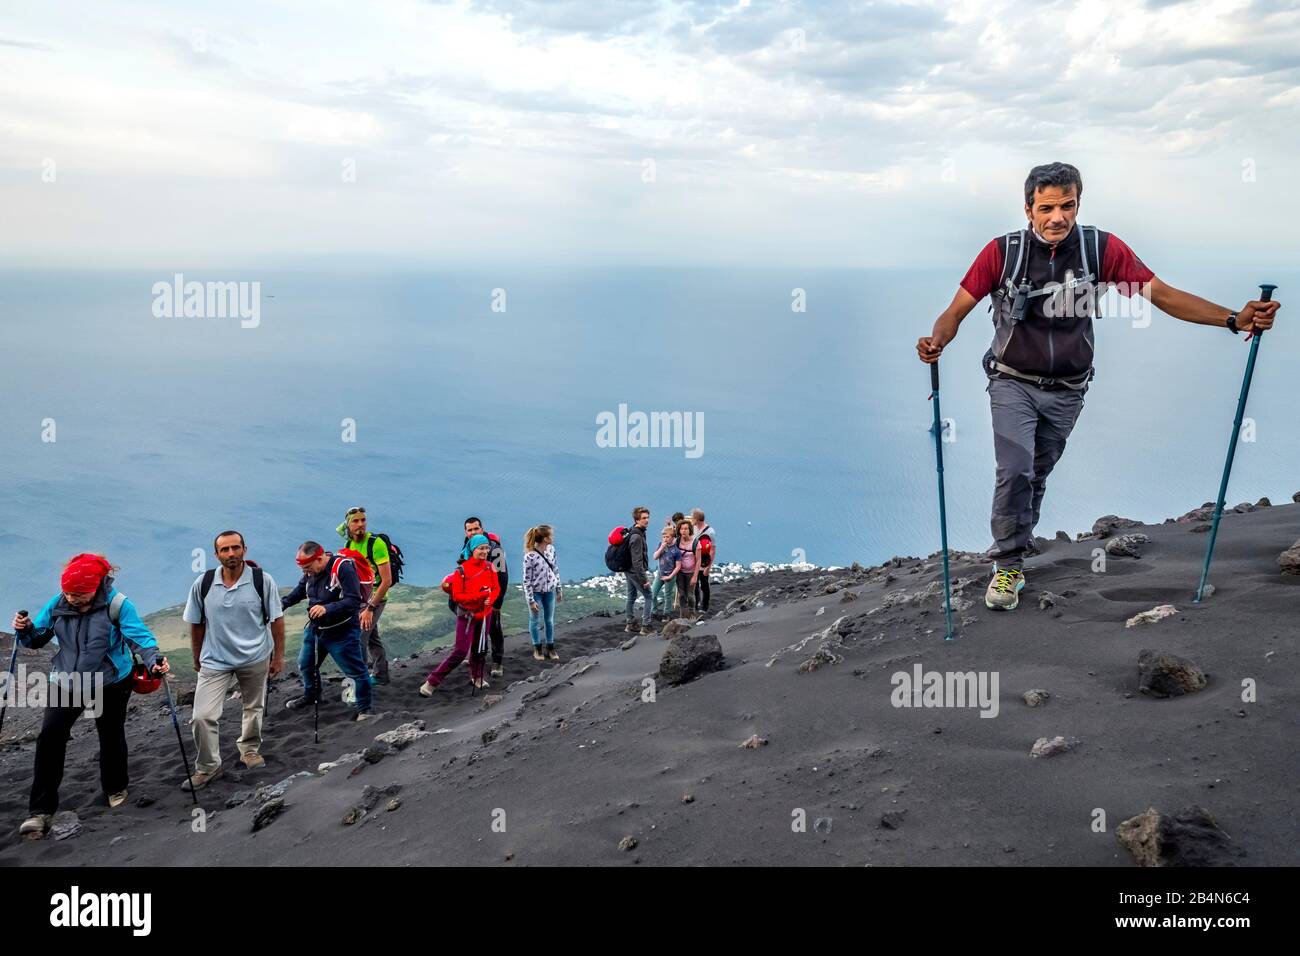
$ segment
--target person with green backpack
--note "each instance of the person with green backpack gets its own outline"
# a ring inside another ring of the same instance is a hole
[[[385,608],[389,589],[400,580],[402,564],[401,550],[385,534],[373,534],[368,531],[365,507],[352,507],[346,512],[343,523],[336,529],[341,536],[347,539],[347,548],[364,556],[374,575],[374,592],[368,595],[360,613],[361,643],[363,655],[367,660],[372,683],[385,685],[390,682],[388,658],[380,637],[378,622]]]

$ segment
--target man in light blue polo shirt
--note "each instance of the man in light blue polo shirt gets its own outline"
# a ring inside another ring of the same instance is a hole
[[[232,530],[217,535],[213,547],[221,568],[208,570],[192,584],[182,619],[191,627],[191,642],[197,681],[192,712],[192,731],[197,752],[193,788],[204,787],[221,773],[218,725],[226,695],[237,682],[242,700],[242,732],[237,744],[244,766],[253,771],[266,763],[259,752],[267,682],[284,668],[284,620],[278,588],[270,575],[245,559],[246,547],[242,534]],[[188,780],[181,789],[190,790]]]

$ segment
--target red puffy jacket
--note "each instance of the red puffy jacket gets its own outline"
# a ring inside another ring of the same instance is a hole
[[[481,620],[493,612],[492,604],[502,592],[496,570],[490,562],[472,556],[443,580],[443,587],[457,604],[477,620]]]

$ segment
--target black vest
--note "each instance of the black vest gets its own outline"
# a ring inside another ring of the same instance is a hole
[[[993,343],[985,358],[986,371],[997,374],[991,363],[995,361],[1026,374],[1058,379],[1080,378],[1091,372],[1094,346],[1092,322],[1103,287],[1099,275],[1110,235],[1090,226],[1079,226],[1053,248],[1027,230],[1010,233],[998,240],[1003,256],[1002,274],[992,293],[991,308],[995,333]]]

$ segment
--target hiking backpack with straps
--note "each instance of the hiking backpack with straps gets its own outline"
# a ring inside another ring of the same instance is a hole
[[[374,542],[376,538],[383,541],[388,550],[391,575],[391,584],[396,585],[400,580],[403,572],[404,558],[401,548],[394,544],[386,533],[372,533],[367,540],[367,551],[365,557],[374,569]]]
[[[629,529],[619,525],[611,531],[608,537],[609,544],[605,556],[605,562],[608,569],[615,573],[632,571],[632,560],[630,542],[631,535]]]
[[[246,559],[245,563],[251,568],[253,584],[261,605],[264,627],[270,623],[270,617],[266,610],[265,597],[265,576],[263,570],[254,562]],[[218,569],[209,569],[203,575],[200,586],[199,603],[200,624],[206,624],[206,611],[205,604],[206,598],[214,583]],[[112,608],[110,604],[110,617],[112,617]]]

